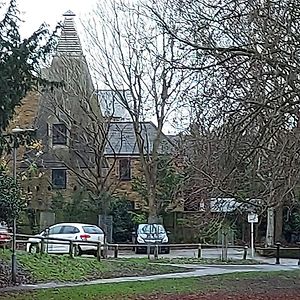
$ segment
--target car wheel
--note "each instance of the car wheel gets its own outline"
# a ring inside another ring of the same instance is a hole
[[[140,251],[138,247],[135,247],[135,254],[140,254]]]
[[[39,244],[30,244],[29,251],[29,253],[31,253],[35,254],[40,252],[40,249]]]

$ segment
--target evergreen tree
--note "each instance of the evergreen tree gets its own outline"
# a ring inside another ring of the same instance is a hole
[[[50,34],[45,23],[28,38],[22,40],[20,35],[19,28],[20,20],[18,16],[18,11],[15,0],[11,0],[4,18],[0,22],[0,134],[5,130],[10,120],[13,116],[16,107],[20,105],[22,100],[28,92],[36,88],[41,84],[46,84],[39,76],[41,65],[47,61],[48,56],[54,48],[56,39],[56,32]]]
[[[11,224],[12,219],[18,217],[25,206],[25,202],[21,195],[20,187],[11,176],[8,176],[3,173],[0,173],[0,221],[4,221]]]
[[[40,72],[41,66],[47,62],[47,59],[55,46],[56,38],[56,31],[50,34],[45,23],[27,39],[21,39],[19,28],[20,19],[19,14],[15,0],[11,0],[8,5],[4,18],[0,22],[0,157],[5,152],[10,151],[11,148],[20,145],[26,145],[31,138],[29,134],[14,136],[9,133],[4,133],[7,127],[14,114],[16,107],[22,105],[22,99],[26,96],[28,92],[42,86],[50,84],[40,77]],[[13,218],[17,218],[24,206],[24,200],[22,200],[20,188],[15,179],[6,174],[5,170],[0,166],[0,220],[10,222]]]

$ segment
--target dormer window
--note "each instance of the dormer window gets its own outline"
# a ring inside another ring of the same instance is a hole
[[[55,145],[67,145],[67,128],[65,124],[53,124],[52,131],[52,144]]]

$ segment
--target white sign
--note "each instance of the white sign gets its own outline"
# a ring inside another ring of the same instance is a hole
[[[258,215],[254,213],[249,213],[248,216],[248,223],[258,223]]]

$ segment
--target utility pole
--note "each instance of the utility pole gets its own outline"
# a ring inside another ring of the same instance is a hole
[[[17,272],[16,263],[16,217],[14,213],[13,221],[13,225],[12,232],[13,230],[12,243],[12,280],[13,284],[16,284],[16,270]],[[17,182],[16,165],[17,151],[17,147],[16,142],[14,139],[13,152],[13,177],[16,184]]]
[[[32,132],[36,130],[32,129],[24,129],[17,127],[13,129],[12,128],[13,140],[13,177],[16,185],[17,181],[17,149],[19,146],[17,139],[17,135],[20,134],[27,132]],[[13,213],[12,240],[12,280],[13,284],[16,284],[17,264],[16,252],[16,248],[17,222],[15,211]]]

